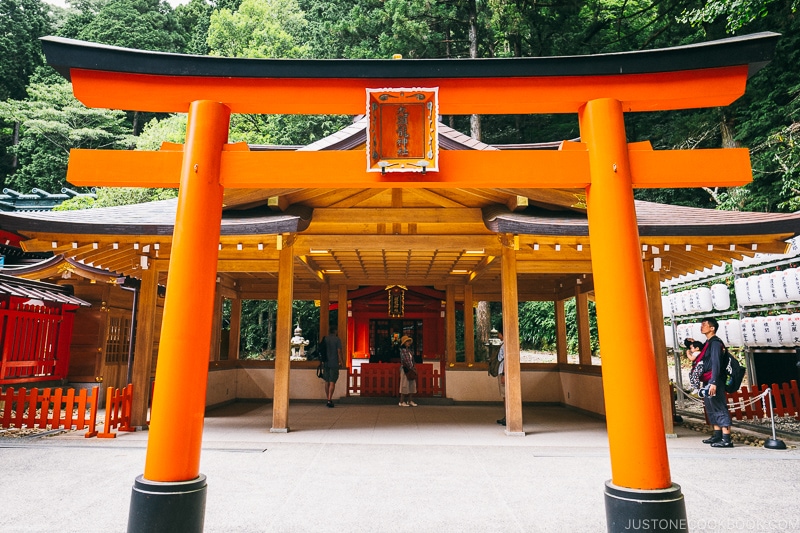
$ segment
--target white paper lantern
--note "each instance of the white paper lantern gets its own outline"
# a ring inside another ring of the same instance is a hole
[[[786,295],[788,300],[793,301],[800,301],[800,269],[796,268],[792,268],[784,271],[784,276],[783,278]]]
[[[689,314],[693,314],[698,312],[699,304],[698,306],[697,294],[695,289],[690,289],[692,290],[684,291],[687,299],[687,310]]]
[[[740,347],[744,346],[742,336],[740,320],[736,319],[725,320],[726,336],[728,340],[727,345],[731,347]]]
[[[678,308],[680,311],[680,315],[684,315],[689,313],[689,299],[686,291],[677,294],[678,298]]]
[[[753,317],[753,321],[754,325],[753,329],[755,342],[755,346],[766,346],[769,344],[767,334],[768,330],[765,326],[766,321],[766,317]]]
[[[684,324],[681,324],[676,327],[676,330],[678,345],[682,347],[686,338],[690,336],[689,331],[688,325]]]
[[[777,333],[779,344],[782,346],[793,346],[793,337],[791,329],[792,327],[791,315],[785,314],[775,316],[777,325]]]
[[[749,305],[750,301],[749,298],[747,278],[737,278],[734,283],[734,289],[736,297],[738,304],[744,306]]]
[[[674,340],[674,336],[672,327],[668,325],[665,325],[664,328],[665,343],[667,348],[672,349],[675,347]]]
[[[785,288],[784,279],[785,271],[776,271],[769,274],[770,286],[772,293],[774,303],[782,303],[788,301]]]
[[[768,316],[764,318],[763,325],[765,333],[766,345],[773,347],[777,347],[781,346],[778,331],[778,322],[776,316]]]
[[[792,345],[796,346],[800,346],[800,313],[795,313],[790,315],[791,326],[790,327],[790,332],[792,341]]]
[[[661,297],[662,307],[662,315],[665,317],[672,317],[672,309],[671,300],[669,296],[665,295]]]
[[[763,298],[762,298],[759,290],[760,284],[759,280],[759,276],[752,276],[747,279],[747,292],[748,296],[749,304],[753,305],[757,305],[763,303]]]
[[[701,331],[701,324],[698,322],[696,322],[691,325],[690,333],[691,332],[690,336],[695,340],[699,340],[701,342],[705,342],[706,338],[704,334]]]
[[[740,320],[741,332],[742,341],[744,346],[749,347],[756,346],[754,334],[754,319],[751,317],[747,317]]]
[[[730,293],[726,284],[713,284],[710,289],[712,300],[713,309],[720,311],[730,309]]]
[[[771,285],[770,274],[762,274],[757,276],[758,280],[758,292],[760,299],[760,303],[766,304],[770,304],[775,302]]]
[[[700,312],[708,312],[712,311],[713,307],[713,300],[711,288],[703,287],[698,289],[697,290],[697,294]]]

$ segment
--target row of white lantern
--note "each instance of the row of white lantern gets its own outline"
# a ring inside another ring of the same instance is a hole
[[[720,320],[717,335],[728,347],[789,347],[800,346],[800,313],[760,317],[748,317],[740,320],[736,319]],[[706,337],[700,331],[700,322],[695,323],[678,325],[676,328],[678,347],[683,349],[685,338],[691,338],[704,342]],[[674,348],[672,330],[671,326],[665,326],[665,335],[668,348]]]
[[[713,310],[721,311],[729,309],[730,305],[730,294],[727,286],[723,284],[715,284],[710,287],[702,287],[680,292],[666,296],[662,296],[662,308],[664,316],[677,316],[705,312],[709,312]]]
[[[735,290],[738,303],[743,306],[782,303],[792,301],[800,301],[800,268],[792,268],[738,279],[734,283]]]

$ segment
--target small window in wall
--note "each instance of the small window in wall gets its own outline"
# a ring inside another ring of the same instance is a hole
[[[130,338],[130,318],[125,316],[115,316],[111,315],[109,318],[106,345],[106,363],[116,364],[123,363],[127,363]]]

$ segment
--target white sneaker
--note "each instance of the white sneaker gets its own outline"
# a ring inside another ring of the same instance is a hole
[[[417,407],[418,405],[418,404],[412,401],[411,401],[407,404],[414,407]]]
[[[406,402],[400,402],[398,405],[401,407],[409,407],[409,404]]]

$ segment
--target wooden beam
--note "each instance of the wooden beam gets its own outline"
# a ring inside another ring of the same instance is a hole
[[[556,342],[557,362],[560,364],[568,364],[567,330],[566,326],[565,305],[564,300],[559,299],[554,301],[555,309],[556,335]]]
[[[286,244],[280,252],[277,309],[275,368],[273,403],[273,420],[270,432],[283,433],[289,431],[288,418],[290,371],[290,340],[292,328],[293,265],[294,267],[293,248],[291,244]]]
[[[335,182],[339,188],[431,188],[490,189],[499,185],[508,188],[582,188],[589,185],[588,154],[584,151],[459,151],[441,151],[439,172],[393,172],[385,174],[366,171],[364,151],[276,152],[253,152],[225,151],[221,153],[221,181],[226,188],[292,187],[299,182],[310,188],[330,187]],[[705,150],[629,151],[633,187],[670,187],[737,186],[752,182],[748,149],[709,149]],[[72,149],[67,180],[77,186],[177,187],[183,152],[163,152]],[[495,173],[498,168],[503,168],[503,178],[499,181]],[[104,171],[108,168],[120,169],[112,174]],[[725,173],[715,172],[719,168],[727,168]]]
[[[208,100],[223,103],[234,113],[285,114],[363,114],[365,109],[364,90],[370,87],[438,87],[440,94],[448,96],[439,100],[439,113],[443,115],[576,113],[586,101],[601,97],[619,99],[627,112],[713,107],[728,105],[744,93],[749,69],[744,65],[654,73],[572,76],[488,77],[484,78],[426,77],[385,79],[372,77],[311,79],[301,78],[182,76],[125,73],[71,68],[70,75],[76,97],[87,106],[157,112],[186,112],[193,101]],[[319,89],[325,89],[325,98],[319,98]]]
[[[672,410],[673,402],[670,388],[665,335],[663,324],[664,320],[661,299],[660,277],[659,273],[652,270],[646,262],[644,266],[645,281],[648,301],[650,323],[654,348],[655,361],[658,380],[659,393],[661,401],[664,430],[667,435],[675,435]]]
[[[154,351],[155,351],[156,330],[161,326],[156,323],[158,294],[158,271],[152,269],[142,272],[138,306],[132,381],[133,385],[133,396],[131,410],[131,424],[135,427],[146,427],[147,425]]]
[[[453,365],[457,362],[456,357],[456,333],[455,292],[455,288],[452,284],[448,284],[445,293],[445,352],[447,361],[449,366]]]
[[[341,283],[338,287],[338,292],[337,303],[338,301],[337,323],[338,335],[342,345],[343,357],[348,369],[351,365],[351,356],[349,332],[348,324],[349,322],[347,300],[348,286]]]
[[[352,224],[356,222],[366,224],[389,223],[446,224],[470,222],[484,225],[482,211],[476,208],[462,208],[410,208],[388,209],[362,208],[319,208],[314,210],[313,224]]]
[[[516,259],[514,247],[503,245],[502,250],[501,267],[503,324],[505,351],[505,360],[504,364],[506,397],[505,401],[506,417],[506,434],[524,436],[522,413],[521,380],[519,328]]]
[[[267,201],[267,205],[270,210],[282,212],[286,210],[290,205],[286,197],[287,196],[270,196]]]
[[[579,364],[588,366],[592,365],[591,352],[591,337],[589,319],[588,299],[586,294],[578,290],[575,291],[576,305],[576,313],[577,317],[579,354]]]
[[[465,360],[468,366],[475,364],[475,338],[473,296],[472,285],[466,284],[463,288],[464,294],[463,298],[464,336]]]
[[[507,207],[513,212],[521,211],[525,210],[528,206],[528,198],[524,196],[516,195],[508,199],[506,203]]]
[[[242,301],[237,292],[237,296],[231,299],[231,305],[230,332],[227,359],[230,360],[238,360],[241,337],[241,321]]]

